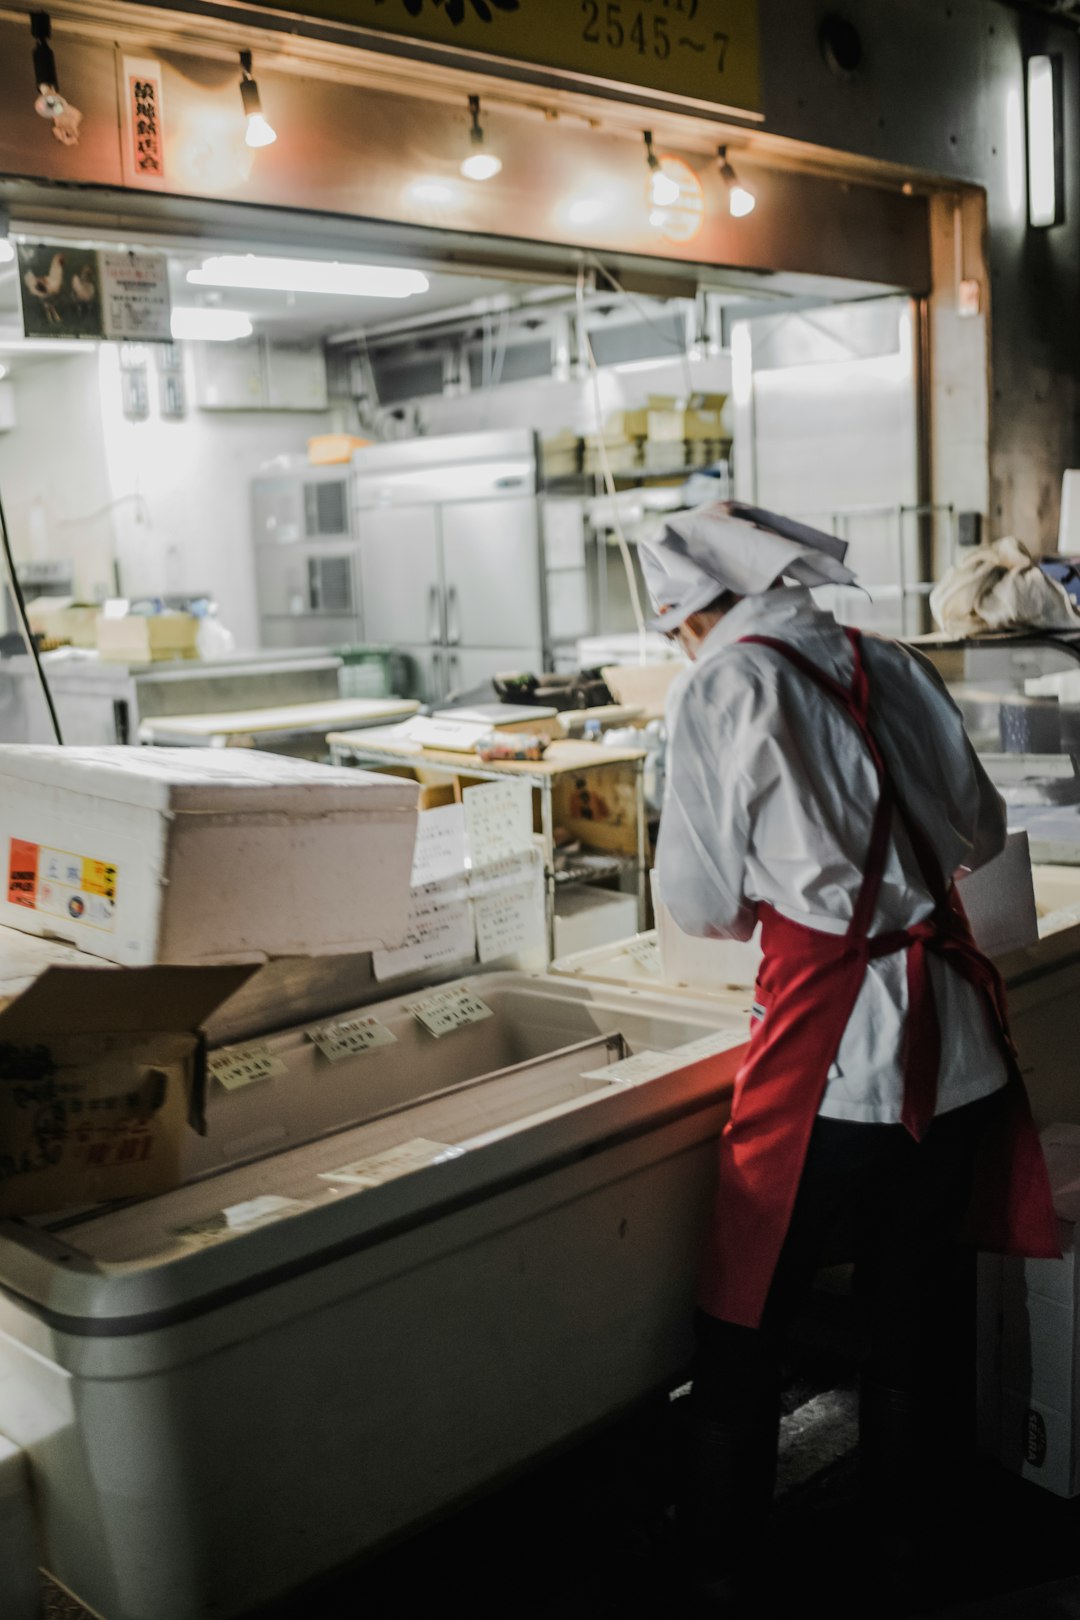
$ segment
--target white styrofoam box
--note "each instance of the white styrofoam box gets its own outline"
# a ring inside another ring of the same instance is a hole
[[[1080,868],[1049,864],[1033,865],[1033,878],[1036,906],[1040,921],[1040,936],[1057,931],[1061,926],[1071,926],[1076,919],[1074,913],[1080,905]],[[1060,917],[1059,913],[1069,913],[1069,917]]]
[[[27,1453],[0,1435],[0,1614],[7,1620],[39,1620],[41,1599],[34,1515],[30,1487]]]
[[[1009,830],[1005,850],[992,861],[961,879],[958,888],[977,944],[988,955],[997,956],[1035,943],[1040,935],[1032,873],[1028,833],[1022,830]]]
[[[0,851],[8,873],[0,897],[0,924],[73,944],[86,952],[127,965],[233,962],[367,950],[400,943],[405,933],[419,790],[415,783],[248,750],[141,748],[67,748],[9,745],[0,747]]]
[[[560,957],[623,939],[637,930],[637,895],[619,893],[583,884],[571,883],[558,888],[556,894],[555,935],[555,953]]]
[[[996,1453],[1001,1464],[1062,1497],[1080,1496],[1080,1178],[1080,1126],[1058,1124],[1041,1133],[1059,1222],[1063,1256],[1060,1260],[1023,1260],[1008,1258],[980,1271],[980,1316],[984,1323],[979,1335],[981,1436],[996,1405],[998,1424]],[[995,1342],[990,1331],[991,1301],[985,1296],[997,1289],[999,1331]]]

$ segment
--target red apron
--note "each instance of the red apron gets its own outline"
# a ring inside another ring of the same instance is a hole
[[[764,956],[756,989],[758,1007],[745,1062],[736,1078],[731,1117],[721,1140],[718,1190],[700,1302],[708,1314],[751,1328],[759,1324],[790,1220],[813,1126],[870,961],[904,951],[907,959],[908,1010],[901,1056],[903,1091],[902,1123],[920,1141],[935,1116],[942,1037],[928,964],[929,952],[945,959],[982,993],[1010,1075],[1000,1134],[986,1147],[978,1179],[983,1201],[974,1235],[983,1248],[1035,1257],[1058,1257],[1058,1235],[1045,1166],[1008,1028],[1004,986],[996,968],[975,946],[955,888],[944,880],[927,837],[895,794],[889,771],[869,724],[869,689],[858,631],[847,630],[855,662],[851,688],[844,688],[788,643],[757,635],[742,639],[772,648],[835,700],[860,730],[874,765],[880,789],[862,883],[846,935],[829,934],[789,920],[767,905],[758,906]],[[930,917],[907,929],[873,936],[871,930],[895,817],[903,824],[936,908]]]

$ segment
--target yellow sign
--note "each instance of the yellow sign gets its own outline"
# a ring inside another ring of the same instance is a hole
[[[384,34],[527,64],[598,83],[632,85],[678,98],[753,113],[760,113],[760,71],[757,0],[286,0],[286,8],[292,12],[367,28]]]

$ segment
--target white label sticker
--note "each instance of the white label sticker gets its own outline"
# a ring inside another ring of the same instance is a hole
[[[396,1044],[397,1038],[387,1027],[371,1016],[364,1016],[307,1030],[307,1036],[330,1062],[335,1063],[345,1058],[364,1054],[376,1048]]]
[[[275,1055],[267,1045],[220,1051],[211,1055],[208,1064],[210,1074],[227,1090],[239,1089],[247,1085],[287,1072],[287,1066],[284,1061]]]
[[[464,987],[455,987],[434,994],[407,1006],[406,1010],[435,1037],[440,1037],[460,1027],[482,1021],[494,1016],[492,1009],[476,995]]]
[[[483,868],[507,857],[525,853],[533,847],[532,787],[527,781],[509,779],[467,788],[463,792],[464,811],[470,855],[474,868]]]
[[[304,1202],[274,1195],[265,1195],[229,1207],[202,1220],[174,1229],[174,1235],[196,1246],[206,1246],[305,1210],[311,1206]]]
[[[464,1150],[451,1145],[421,1138],[417,1138],[359,1160],[342,1168],[320,1173],[319,1179],[359,1187],[371,1187],[449,1159],[462,1156]]]

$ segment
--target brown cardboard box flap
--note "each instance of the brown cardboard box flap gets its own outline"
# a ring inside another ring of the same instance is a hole
[[[123,969],[103,962],[96,966],[50,965],[27,987],[0,1008],[0,1040],[43,1034],[133,1034],[172,1031],[194,1032],[256,972],[257,964],[215,967],[155,966]]]

